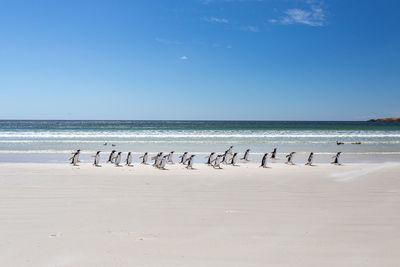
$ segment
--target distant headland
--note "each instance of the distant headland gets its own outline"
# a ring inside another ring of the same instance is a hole
[[[395,117],[391,118],[387,118],[375,119],[371,119],[367,121],[369,122],[400,122],[400,117]]]

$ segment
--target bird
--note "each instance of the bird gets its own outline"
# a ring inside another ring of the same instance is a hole
[[[116,150],[112,150],[110,154],[107,162],[113,163],[114,153],[115,155]]]
[[[142,160],[141,164],[147,164],[148,156],[148,152],[145,152],[143,156],[139,157],[139,158],[143,159]]]
[[[151,160],[154,160],[154,163],[155,165],[157,158],[163,153],[161,152],[157,153],[155,156],[151,157],[150,161]]]
[[[178,157],[182,159],[181,160],[180,163],[183,164],[185,163],[187,158],[188,152],[184,152],[181,156]]]
[[[173,159],[173,155],[175,151],[171,151],[167,156],[167,163],[174,164]]]
[[[163,152],[159,152],[158,154],[151,158],[151,160],[154,160],[153,166],[156,167],[157,167],[157,166],[159,162],[160,158],[162,158],[162,156]]]
[[[195,155],[191,155],[188,159],[188,163],[186,167],[188,169],[193,169],[193,165],[194,161],[193,163]]]
[[[232,166],[239,166],[236,164],[237,160],[237,155],[239,154],[235,152],[232,157],[230,163]]]
[[[215,153],[216,152],[212,152],[210,155],[205,157],[206,159],[207,157],[207,162],[206,163],[207,165],[211,165],[214,159]]]
[[[293,155],[297,152],[291,152],[290,154],[286,155],[287,160],[288,161],[284,163],[287,164],[295,165],[294,164],[292,160],[293,160]]]
[[[342,165],[339,163],[339,159],[342,152],[337,152],[335,156],[331,157],[334,159],[332,163],[331,161],[331,164]]]
[[[307,158],[307,163],[304,165],[312,166],[313,158],[314,153],[312,151],[309,155],[308,160]]]
[[[128,152],[126,159],[126,165],[130,167],[134,166],[132,164],[131,166],[132,160],[132,156],[131,152]]]
[[[247,149],[244,154],[243,158],[241,158],[242,161],[246,161],[246,162],[250,160],[248,158],[250,150],[251,149]]]
[[[233,146],[230,146],[226,152],[225,151],[226,155],[225,157],[226,157],[225,161],[226,159],[226,162],[230,161],[233,155]]]
[[[217,157],[212,161],[214,161],[213,168],[217,168],[222,169],[220,165],[220,164],[222,160],[223,155],[217,155]]]
[[[228,150],[226,151],[225,152],[222,156],[221,161],[221,163],[227,164]]]
[[[166,156],[163,156],[158,167],[159,169],[166,170],[165,167],[167,163],[168,159],[168,155],[164,155]]]
[[[261,161],[261,163],[260,167],[267,168],[267,161],[268,153],[265,153]]]
[[[76,165],[80,162],[79,158],[80,154],[80,150],[78,149],[77,151],[72,153],[74,155],[68,160],[71,160],[70,164],[72,164],[74,166],[78,166]]]
[[[121,156],[122,152],[118,152],[116,157],[115,155],[113,158],[113,163],[114,163],[116,167],[120,167],[120,165],[119,165],[121,161],[122,155]]]
[[[97,167],[100,167],[99,162],[100,164],[100,152],[102,151],[97,151],[95,155],[91,156],[94,157],[94,161],[93,165]]]
[[[269,158],[273,159],[276,159],[277,148],[273,148],[275,149],[271,152],[271,157]]]
[[[343,145],[345,143],[337,141],[336,140],[336,144],[339,145]]]

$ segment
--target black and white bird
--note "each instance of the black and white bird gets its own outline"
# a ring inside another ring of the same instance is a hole
[[[247,149],[244,154],[243,158],[240,159],[243,161],[247,162],[250,160],[248,159],[249,155],[250,149]]]
[[[165,166],[166,166],[168,159],[168,155],[164,155],[166,156],[163,156],[158,166],[159,169],[166,170]]]
[[[91,156],[94,157],[94,161],[93,165],[97,167],[100,167],[99,162],[100,164],[100,155],[101,151],[97,151],[95,155]]]
[[[181,158],[180,162],[181,164],[185,164],[188,154],[188,152],[184,152],[181,156],[178,157]]]
[[[78,166],[76,165],[80,162],[79,158],[80,154],[80,150],[78,149],[77,151],[72,153],[73,154],[71,158],[68,160],[72,161],[69,163],[72,164],[74,166]]]
[[[225,153],[225,162],[227,163],[231,161],[233,154],[233,145],[232,147],[231,145]]]
[[[314,153],[312,152],[311,152],[308,157],[307,162],[305,165],[312,166],[313,162]]]
[[[230,164],[233,166],[239,166],[235,163],[237,163],[237,157],[238,153],[235,152],[232,157],[230,161]]]
[[[162,159],[163,153],[164,152],[160,152],[155,156],[150,159],[153,160],[154,160],[153,166],[156,167],[158,167],[158,165],[161,159]]]
[[[191,155],[188,159],[187,161],[188,161],[186,168],[189,169],[193,169],[193,167],[194,159],[195,155]]]
[[[286,155],[287,161],[286,160],[285,164],[289,164],[294,165],[293,161],[293,157],[295,153],[296,152],[291,152],[290,154]]]
[[[132,159],[133,161],[131,152],[128,152],[126,159],[126,165],[130,167],[134,166],[132,164]]]
[[[225,152],[222,156],[221,161],[221,163],[226,164],[228,163],[228,150],[226,151]]]
[[[115,155],[116,150],[112,150],[110,154],[107,162],[113,163],[113,159]]]
[[[154,160],[153,166],[155,166],[159,157],[162,155],[162,152],[160,152],[155,155],[156,156],[151,157],[150,161],[151,160]]]
[[[271,157],[269,158],[273,159],[276,159],[277,148],[273,148],[275,149],[271,152]]]
[[[212,152],[210,155],[205,157],[207,160],[206,164],[209,165],[211,165],[215,158],[215,152]]]
[[[167,163],[172,164],[174,164],[173,159],[173,155],[175,151],[171,151],[167,156]]]
[[[116,156],[114,156],[112,160],[116,167],[120,167],[120,164],[122,156],[122,152],[118,152]]]
[[[267,165],[268,153],[265,153],[261,161],[261,163],[260,167],[267,168]]]
[[[139,157],[139,159],[143,159],[142,160],[141,164],[147,164],[148,156],[148,152],[145,152],[144,155]]]
[[[339,159],[342,152],[338,152],[335,156],[331,157],[334,159],[332,163],[331,161],[331,164],[342,165],[339,163]]]
[[[220,165],[222,161],[222,159],[224,155],[217,155],[217,157],[213,160],[214,164],[213,165],[212,164],[213,168],[217,168],[222,169]]]

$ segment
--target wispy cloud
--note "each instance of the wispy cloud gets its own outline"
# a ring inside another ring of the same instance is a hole
[[[183,60],[187,60],[189,58],[186,56],[181,56],[180,59]]]
[[[201,3],[206,4],[214,3],[219,2],[263,2],[266,0],[200,0]]]
[[[288,9],[284,11],[284,15],[278,19],[270,19],[269,22],[272,23],[279,23],[284,25],[297,24],[302,24],[317,27],[326,26],[326,16],[325,12],[320,3],[314,0],[309,0],[305,2],[310,6],[306,9],[302,9],[298,8]]]
[[[233,47],[229,44],[226,45],[218,43],[214,43],[213,42],[212,47],[217,48],[223,48],[230,49]]]
[[[256,26],[242,26],[240,29],[244,31],[257,32],[259,32],[259,28]]]
[[[181,42],[176,40],[172,40],[161,38],[155,38],[155,42],[156,41],[163,44],[174,45],[180,45],[184,43]]]
[[[210,17],[206,17],[204,18],[203,19],[203,20],[208,22],[215,23],[229,23],[228,19],[224,18]]]

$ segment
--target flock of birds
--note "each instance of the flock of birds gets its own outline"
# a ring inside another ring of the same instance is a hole
[[[213,152],[208,156],[206,156],[206,164],[215,168],[222,169],[221,164],[228,164],[234,166],[238,166],[237,164],[239,157],[237,152],[233,152],[233,146],[231,146],[222,154],[218,154]],[[152,165],[156,168],[164,170],[167,164],[174,164],[174,160],[173,158],[175,151],[172,151],[165,155],[164,152],[160,152],[150,159],[154,161]],[[187,169],[193,169],[194,159],[195,155],[191,155],[187,152],[185,152],[179,156],[179,163],[185,165]],[[121,166],[122,156],[122,152],[117,152],[116,150],[112,150],[108,158],[107,162],[119,167]],[[74,151],[69,163],[75,166],[79,163],[80,150]],[[94,159],[93,165],[100,168],[100,155],[101,151],[97,151],[97,154],[93,155]],[[286,157],[286,164],[295,165],[293,159],[295,152],[290,152]],[[128,152],[125,161],[125,165],[132,167],[133,158],[131,152]],[[267,162],[269,153],[265,153],[262,158],[260,167],[267,168]],[[250,149],[246,149],[243,156],[240,160],[243,162],[248,162],[249,160]],[[139,157],[141,160],[141,164],[148,164],[149,155],[146,151],[143,156]],[[311,166],[313,165],[314,154],[312,151],[308,156],[306,165]],[[339,159],[342,152],[337,152],[333,159],[332,164],[340,165]],[[275,160],[277,152],[277,147],[271,152],[270,159]]]

